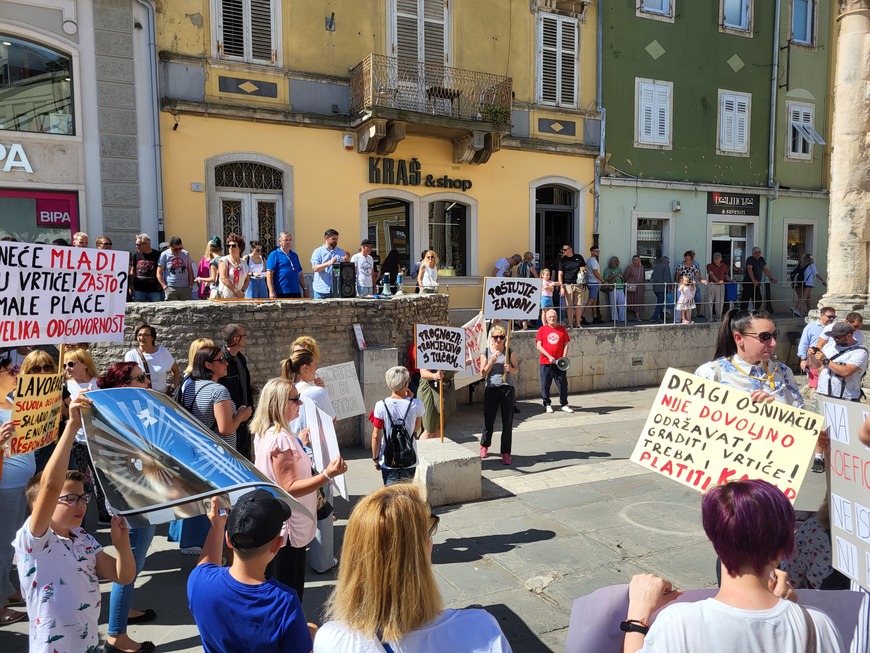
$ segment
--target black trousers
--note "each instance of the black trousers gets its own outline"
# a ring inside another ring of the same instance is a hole
[[[750,281],[744,281],[742,284],[742,293],[740,304],[740,310],[747,310],[751,300],[753,302],[755,310],[761,310],[763,305],[763,283],[756,286]]]
[[[544,407],[550,405],[550,384],[554,380],[559,391],[560,405],[565,407],[568,403],[568,385],[566,373],[560,369],[554,364],[540,364],[541,388],[541,393]]]
[[[485,424],[481,439],[481,446],[490,448],[492,440],[494,423],[497,412],[501,410],[502,425],[500,454],[511,454],[514,398],[515,394],[513,386],[505,385],[486,387],[484,397],[484,414]]]
[[[279,550],[275,557],[267,566],[265,575],[281,582],[295,590],[301,601],[303,595],[306,563],[306,547],[296,548],[291,546],[289,542]]]

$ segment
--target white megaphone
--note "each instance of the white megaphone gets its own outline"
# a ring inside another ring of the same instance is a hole
[[[563,372],[568,370],[570,366],[570,360],[566,357],[563,357],[556,359],[555,364],[558,369]]]

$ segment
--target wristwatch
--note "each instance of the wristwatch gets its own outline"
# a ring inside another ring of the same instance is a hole
[[[620,623],[620,630],[623,632],[637,632],[643,635],[648,634],[649,626],[638,620],[625,620]]]

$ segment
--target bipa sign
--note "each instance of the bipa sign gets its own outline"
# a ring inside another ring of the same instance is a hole
[[[0,159],[3,163],[2,172],[11,172],[17,170],[21,170],[28,173],[33,173],[33,169],[21,144],[15,143],[8,146],[0,144]]]

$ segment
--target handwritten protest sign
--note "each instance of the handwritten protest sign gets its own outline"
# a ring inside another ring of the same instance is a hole
[[[359,381],[354,363],[347,362],[341,364],[318,368],[317,374],[323,381],[336,412],[336,418],[339,420],[366,413]]]
[[[486,332],[484,316],[481,312],[463,326],[465,333],[465,347],[467,364],[464,370],[454,375],[454,388],[459,389],[480,380],[480,357],[486,348]]]
[[[855,434],[868,416],[868,406],[852,402],[833,399],[817,394],[829,434],[831,448],[828,460],[830,471],[830,493],[831,539],[833,554],[833,566],[857,582],[866,590],[870,591],[870,449],[860,442]]]
[[[822,416],[781,403],[755,403],[747,392],[670,368],[666,373],[638,442],[631,457],[632,461],[690,487],[703,491],[714,485],[745,478],[766,480],[779,487],[791,501],[796,498],[808,467],[822,423]]]
[[[127,252],[0,241],[0,341],[6,346],[19,346],[49,342],[56,343],[110,341],[123,341],[129,256]]]
[[[465,369],[466,364],[465,349],[465,332],[463,328],[457,328],[433,325],[416,324],[415,341],[417,356],[417,366],[422,369],[453,371],[460,371]]]
[[[63,375],[59,374],[27,374],[18,376],[14,400],[14,406],[11,419],[18,422],[15,435],[9,440],[9,454],[14,455],[32,452],[53,442],[57,439],[60,415],[62,407]]]
[[[305,423],[310,429],[309,435],[314,458],[313,457],[314,468],[319,471],[325,470],[331,461],[341,455],[333,422],[329,416],[318,407],[314,401],[304,400],[302,409],[305,417]],[[345,476],[343,474],[334,477],[330,482],[345,500],[349,499]]]
[[[523,320],[538,319],[540,311],[542,279],[534,278],[507,279],[498,277],[487,277],[485,281],[483,314],[486,319],[510,319]]]

